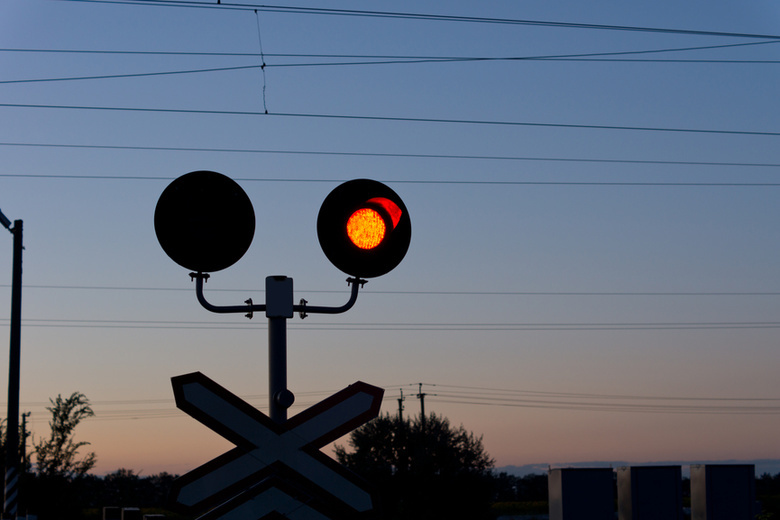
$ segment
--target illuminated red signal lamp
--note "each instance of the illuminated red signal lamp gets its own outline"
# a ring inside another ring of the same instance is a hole
[[[337,268],[350,275],[362,278],[369,278],[384,275],[393,269],[402,261],[409,247],[411,236],[411,224],[408,211],[402,200],[392,189],[377,181],[366,179],[356,179],[342,184],[333,190],[325,199],[318,215],[317,228],[319,241],[325,255]]]
[[[346,226],[348,236],[355,245],[362,249],[372,249],[380,245],[389,232],[393,231],[400,221],[403,212],[398,205],[391,200],[383,197],[377,197],[367,200],[365,206],[359,208],[348,218]]]

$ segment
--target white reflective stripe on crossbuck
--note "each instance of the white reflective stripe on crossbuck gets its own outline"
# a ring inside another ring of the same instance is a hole
[[[368,511],[372,506],[370,494],[351,481],[302,450],[308,444],[371,409],[374,397],[366,392],[358,392],[330,408],[324,410],[307,421],[280,435],[263,425],[230,402],[217,395],[198,382],[182,385],[182,394],[186,401],[257,447],[217,468],[181,488],[177,499],[182,505],[191,506],[251,476],[269,465],[278,461],[300,474],[357,511]]]
[[[274,512],[281,514],[284,518],[292,520],[331,520],[331,519],[297,500],[286,493],[276,488],[270,488],[251,500],[243,503],[232,509],[215,517],[214,520],[245,520],[249,518],[259,519]]]

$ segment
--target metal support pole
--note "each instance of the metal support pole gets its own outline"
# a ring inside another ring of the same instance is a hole
[[[11,231],[14,237],[10,335],[9,369],[7,415],[6,464],[4,498],[4,518],[15,518],[17,513],[18,499],[19,465],[19,400],[20,374],[22,279],[23,224],[22,220],[16,220]]]
[[[269,402],[270,418],[278,423],[284,423],[287,418],[287,409],[292,403],[288,400],[292,394],[287,388],[287,335],[286,318],[278,317],[270,317],[268,321],[269,369]]]

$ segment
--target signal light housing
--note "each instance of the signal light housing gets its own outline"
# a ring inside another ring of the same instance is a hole
[[[408,211],[402,200],[392,189],[377,181],[366,179],[357,179],[343,183],[332,191],[323,202],[317,220],[318,239],[325,255],[338,269],[352,276],[366,278],[381,276],[395,268],[404,258],[411,240],[411,223]]]
[[[249,248],[255,232],[255,214],[250,200],[242,188],[229,177],[213,171],[196,171],[177,177],[161,194],[155,210],[154,221],[155,231],[159,242],[166,254],[178,264],[188,269],[199,272],[214,272],[227,268],[239,260]]]

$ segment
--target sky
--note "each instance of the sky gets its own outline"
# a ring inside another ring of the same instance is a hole
[[[321,202],[341,181],[367,177],[384,182],[403,198],[412,220],[412,243],[402,263],[387,275],[369,280],[350,312],[288,320],[288,382],[297,399],[290,416],[359,380],[385,388],[383,413],[396,413],[402,391],[405,416],[420,414],[420,390],[426,410],[478,434],[497,466],[615,460],[634,462],[780,458],[780,353],[779,118],[780,8],[775,1],[604,2],[549,1],[280,2],[257,9],[247,3],[5,0],[0,9],[0,211],[24,222],[24,282],[20,405],[36,441],[48,435],[48,399],[83,391],[96,413],[75,431],[99,457],[95,472],[184,473],[231,448],[229,443],[175,407],[170,377],[199,371],[267,413],[267,328],[264,316],[215,315],[199,306],[187,270],[167,258],[156,239],[152,218],[159,195],[172,180],[194,170],[214,170],[237,180],[253,204],[257,223],[251,248],[235,265],[211,275],[205,296],[219,306],[263,301],[265,276],[293,277],[295,297],[312,305],[339,306],[349,298],[346,276],[327,261],[317,242],[316,220]],[[13,237],[0,232],[0,339],[9,332]],[[7,355],[0,357],[0,388],[6,388]]]

